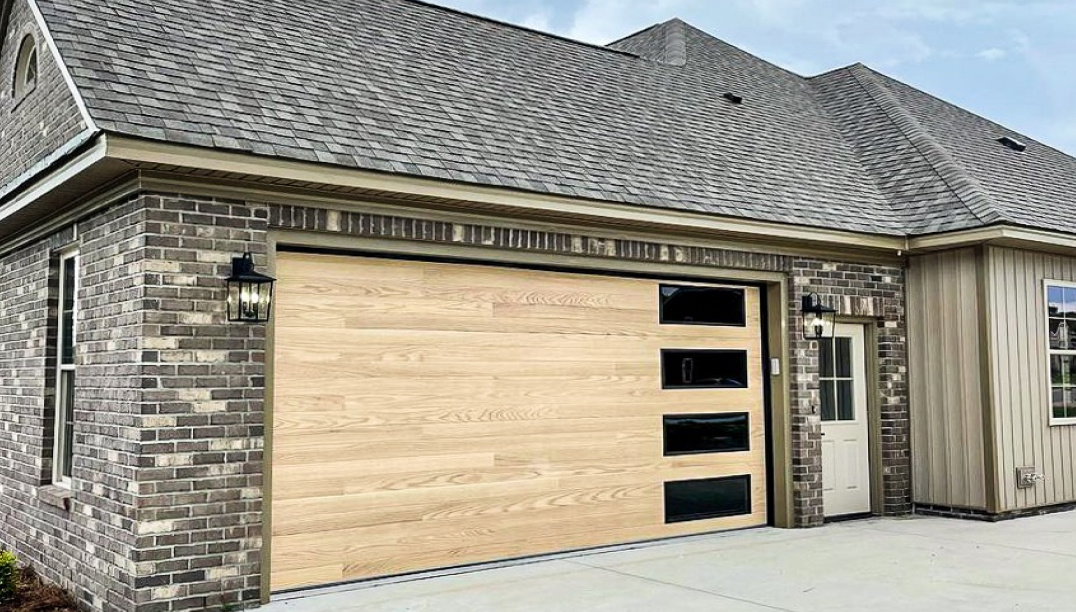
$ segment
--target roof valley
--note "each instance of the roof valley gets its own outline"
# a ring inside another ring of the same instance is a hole
[[[929,165],[970,213],[981,223],[988,224],[1006,220],[1000,213],[996,204],[979,182],[967,173],[940,144],[936,142],[912,115],[906,111],[898,99],[874,77],[873,71],[861,64],[856,64],[848,68],[849,74]]]

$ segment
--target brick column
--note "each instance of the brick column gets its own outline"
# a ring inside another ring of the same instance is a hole
[[[143,392],[135,562],[137,611],[214,609],[225,603],[255,602],[260,598],[261,572],[265,357],[265,325],[226,322],[225,282],[232,258],[250,250],[258,266],[266,266],[267,208],[257,204],[145,194],[140,197],[145,216],[145,299],[142,305],[144,344],[139,382]]]
[[[869,391],[876,394],[881,421],[882,478],[884,502],[883,513],[891,516],[911,512],[910,465],[910,415],[908,407],[906,333],[904,310],[905,286],[903,269],[892,267],[798,259],[793,262],[790,311],[791,333],[793,408],[793,475],[795,494],[796,524],[800,526],[819,526],[824,519],[822,496],[821,422],[819,413],[818,352],[817,342],[804,341],[799,330],[802,324],[800,299],[813,290],[838,311],[838,316],[875,320],[877,340],[878,387]]]

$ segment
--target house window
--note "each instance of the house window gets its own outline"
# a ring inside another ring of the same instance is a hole
[[[38,55],[35,39],[28,34],[23,40],[17,57],[14,82],[14,96],[17,100],[35,88],[38,77]]]
[[[78,315],[76,298],[79,284],[78,273],[78,252],[69,251],[61,254],[59,261],[59,289],[56,328],[57,370],[55,396],[55,427],[53,457],[53,480],[54,484],[69,485],[72,471],[74,410],[76,333]]]
[[[1053,420],[1070,420],[1076,424],[1076,284],[1047,281],[1046,291],[1047,297],[1048,343],[1052,414]]]

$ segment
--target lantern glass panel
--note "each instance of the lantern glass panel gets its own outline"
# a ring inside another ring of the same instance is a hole
[[[815,340],[832,338],[835,331],[835,323],[836,313],[826,312],[817,313],[813,312],[803,312],[803,335],[806,340]]]
[[[273,291],[272,282],[233,281],[228,284],[228,316],[231,321],[267,321],[270,313]]]

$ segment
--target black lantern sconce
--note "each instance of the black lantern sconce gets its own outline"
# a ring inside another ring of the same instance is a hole
[[[813,292],[802,297],[803,336],[804,340],[817,340],[830,339],[834,337],[835,329],[836,309],[824,305],[818,295]]]
[[[272,305],[274,284],[276,279],[255,271],[252,255],[248,252],[241,257],[232,258],[232,275],[227,279],[228,291],[228,320],[232,322],[265,322],[269,320]]]

